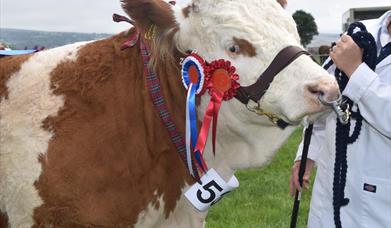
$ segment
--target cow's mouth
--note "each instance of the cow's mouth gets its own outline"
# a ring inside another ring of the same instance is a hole
[[[332,108],[329,106],[325,106],[327,105],[320,104],[318,108],[315,110],[308,111],[306,112],[302,112],[294,114],[290,113],[290,115],[286,114],[279,115],[280,119],[281,119],[290,125],[294,125],[293,126],[305,123],[314,123],[314,122],[327,117],[332,111]]]

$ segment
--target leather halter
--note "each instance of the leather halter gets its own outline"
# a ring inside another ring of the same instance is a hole
[[[241,86],[237,91],[235,98],[244,104],[245,104],[248,109],[258,115],[267,116],[271,122],[272,122],[282,129],[283,129],[290,125],[290,124],[281,119],[273,113],[269,113],[264,111],[260,108],[260,101],[263,96],[266,92],[270,86],[276,75],[300,56],[304,54],[306,55],[310,55],[308,52],[299,47],[295,46],[288,46],[281,50],[273,60],[266,70],[260,75],[255,83],[251,85],[247,86]],[[249,106],[249,101],[251,100],[257,104],[256,106],[252,107]]]
[[[270,86],[275,76],[282,70],[295,60],[300,56],[304,54],[306,55],[310,55],[308,52],[299,47],[295,46],[288,46],[281,50],[273,60],[266,70],[261,74],[255,83],[249,86],[242,86],[239,88],[235,97],[237,99],[241,102],[246,105],[248,104],[250,100],[254,101],[255,103],[259,103],[259,102]]]

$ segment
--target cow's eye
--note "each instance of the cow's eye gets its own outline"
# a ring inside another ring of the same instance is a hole
[[[231,45],[228,50],[230,50],[228,51],[233,54],[237,54],[240,52],[240,48],[239,45],[235,44],[233,45]]]

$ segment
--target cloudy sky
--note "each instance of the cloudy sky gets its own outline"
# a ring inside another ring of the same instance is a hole
[[[123,24],[118,24],[111,22],[111,17],[112,13],[123,13],[118,0],[16,0],[0,0],[0,28],[15,28],[54,31],[85,32],[94,32],[115,33],[123,30],[128,26]],[[315,18],[320,33],[341,33],[341,15],[348,9],[354,7],[383,6],[391,5],[391,0],[288,0],[288,5],[287,10],[292,13],[299,9],[301,9],[312,14]]]

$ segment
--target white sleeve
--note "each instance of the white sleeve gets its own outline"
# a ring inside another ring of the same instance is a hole
[[[321,153],[323,153],[325,149],[326,140],[325,137],[325,131],[326,119],[322,119],[314,123],[310,146],[309,144],[308,158],[312,160],[316,163]],[[302,139],[302,140],[298,148],[295,160],[296,161],[301,159],[303,147],[303,143],[304,139]],[[304,131],[303,133],[303,137],[304,137]]]
[[[343,95],[348,97],[357,104],[364,119],[375,129],[387,138],[391,138],[391,85],[381,81],[378,75],[374,72],[363,62],[352,75],[343,93]],[[389,72],[389,76],[391,77],[391,72]]]

